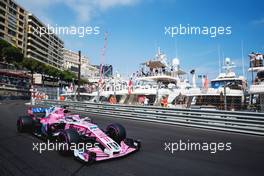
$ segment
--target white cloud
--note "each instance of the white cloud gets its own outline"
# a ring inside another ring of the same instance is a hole
[[[58,4],[56,5],[62,4],[67,6],[75,12],[77,16],[77,20],[81,22],[87,22],[89,21],[95,16],[99,13],[103,12],[111,8],[117,7],[120,6],[128,6],[136,4],[139,0],[19,0],[19,3],[23,6],[30,11],[31,11],[38,16],[38,15],[42,17],[43,16],[47,13],[48,8],[52,6]]]
[[[126,6],[127,5],[131,5],[137,2],[137,0],[97,0],[97,2],[99,6],[102,10],[106,10],[107,9],[118,5],[122,5]]]
[[[264,24],[264,18],[260,19],[254,20],[251,22],[254,24]]]

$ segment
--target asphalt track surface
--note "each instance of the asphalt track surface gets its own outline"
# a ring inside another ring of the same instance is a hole
[[[126,128],[129,137],[141,139],[142,143],[142,149],[138,152],[123,158],[104,162],[100,162],[92,164],[85,164],[74,159],[74,157],[65,157],[61,156],[55,151],[47,151],[41,154],[32,150],[33,146],[32,142],[42,142],[41,140],[28,134],[19,134],[16,130],[16,120],[19,115],[25,114],[26,107],[23,101],[11,101],[7,102],[1,102],[0,107],[0,176],[11,175],[17,176],[21,175],[30,176],[37,175],[46,176],[66,176],[70,175],[99,176],[131,176],[135,175],[144,176],[190,175],[213,176],[220,175],[241,176],[246,175],[250,176],[257,175],[261,176],[264,175],[263,165],[264,159],[264,137],[223,132],[217,131],[183,127],[146,122],[129,120],[124,120],[119,118],[115,118],[95,116],[90,116],[100,127],[104,128],[109,124],[115,122],[123,124]],[[164,150],[164,142],[176,142],[180,140],[200,142],[232,142],[232,151],[219,151],[215,154],[210,154],[210,152],[194,151],[176,152],[173,154]]]

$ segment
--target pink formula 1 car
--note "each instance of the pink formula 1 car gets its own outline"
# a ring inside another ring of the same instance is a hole
[[[17,121],[17,128],[18,132],[30,132],[38,136],[40,136],[46,139],[55,139],[57,146],[59,146],[59,152],[64,155],[72,154],[83,161],[89,162],[94,161],[98,161],[116,158],[124,156],[139,150],[141,145],[140,141],[132,139],[126,138],[126,130],[122,125],[118,124],[112,124],[108,125],[105,131],[101,130],[96,124],[92,123],[88,117],[82,118],[78,115],[71,115],[67,109],[63,108],[55,107],[49,108],[32,108],[28,109],[28,115],[19,117]]]

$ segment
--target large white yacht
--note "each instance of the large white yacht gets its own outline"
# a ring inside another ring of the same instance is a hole
[[[252,80],[252,85],[250,86],[249,91],[251,101],[252,108],[253,108],[258,111],[264,112],[264,62],[263,64],[264,55],[262,54],[256,53],[253,53],[249,54],[250,63],[250,67],[248,71],[251,72]]]
[[[130,80],[125,80],[118,74],[112,78],[104,79],[104,83],[99,86],[96,90],[90,93],[81,93],[81,100],[86,101],[90,101],[94,102],[101,101],[101,102],[108,101],[108,103],[111,96],[116,96],[117,103],[124,104],[143,104],[143,99],[148,98],[148,105],[159,105],[162,98],[168,97],[168,102],[169,106],[182,106],[183,103],[175,104],[176,99],[180,94],[180,96],[188,94],[192,88],[188,81],[188,80],[183,76],[187,74],[180,68],[180,63],[178,59],[173,59],[171,63],[168,62],[165,54],[158,49],[158,51],[154,58],[147,61],[141,64],[139,70],[131,76]],[[76,97],[76,93],[68,93],[63,95],[69,100]]]
[[[183,78],[186,73],[180,68],[180,63],[178,59],[173,59],[171,63],[168,62],[165,54],[158,49],[158,51],[154,59],[151,59],[146,62],[142,63],[140,68],[135,75],[133,88],[127,102],[126,101],[123,103],[133,104],[142,103],[141,97],[148,97],[150,105],[159,105],[162,98],[164,97],[168,97],[168,103],[170,106],[177,95],[186,93],[186,89],[191,87],[187,79]]]
[[[96,89],[89,93],[81,92],[81,101],[100,102],[110,102],[110,97],[112,96],[116,97],[116,103],[123,104],[131,104],[135,105],[140,104],[144,104],[144,99],[148,98],[148,105],[160,105],[161,101],[164,97],[167,97],[169,107],[184,108],[192,108],[232,110],[240,110],[246,108],[245,99],[245,93],[247,86],[246,79],[242,76],[237,76],[232,70],[235,66],[233,62],[228,58],[226,58],[223,68],[224,72],[219,74],[216,79],[211,80],[211,86],[205,85],[210,83],[206,78],[202,88],[196,87],[195,75],[195,71],[191,71],[192,77],[192,81],[191,85],[185,77],[186,73],[180,67],[180,61],[177,59],[173,59],[171,63],[168,62],[165,54],[158,49],[158,51],[154,58],[147,61],[141,64],[139,70],[131,76],[129,80],[123,78],[118,74],[111,78],[104,79],[104,82],[98,85]],[[69,100],[76,98],[76,92],[62,94]]]
[[[247,83],[244,77],[242,76],[236,76],[235,72],[231,71],[235,66],[233,62],[228,58],[226,58],[224,64],[223,69],[225,72],[219,74],[217,78],[211,80],[211,85],[209,88],[209,82],[206,77],[206,80],[203,87],[200,92],[192,92],[194,96],[193,103],[195,106],[193,107],[208,108],[226,110],[240,110],[244,109],[246,105],[245,102],[245,92],[247,87]]]

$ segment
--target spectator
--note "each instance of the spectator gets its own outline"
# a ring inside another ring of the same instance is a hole
[[[168,96],[163,96],[162,100],[161,101],[161,106],[163,107],[167,107],[168,105]]]
[[[110,98],[109,102],[111,103],[109,104],[116,104],[117,102],[116,97],[112,95]]]
[[[144,103],[145,97],[141,95],[139,96],[138,97],[138,103],[141,105],[145,104]]]
[[[149,104],[149,100],[145,95],[144,101],[144,105],[147,106]]]

